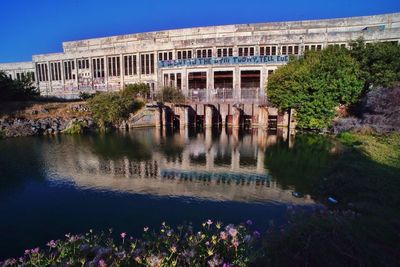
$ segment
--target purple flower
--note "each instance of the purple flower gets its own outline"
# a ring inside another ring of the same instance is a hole
[[[166,232],[168,237],[172,236],[173,232],[173,230],[169,230]]]
[[[222,240],[226,240],[227,239],[227,235],[226,232],[222,231],[220,233],[220,237]]]
[[[99,264],[99,267],[106,267],[107,266],[104,260],[101,259],[98,264]]]
[[[126,235],[126,233],[124,232],[120,234],[121,238],[124,239],[125,239]]]
[[[39,253],[39,248],[38,247],[31,250],[32,255],[33,254],[35,254]]]
[[[144,227],[144,232],[147,232],[149,229],[149,227]]]
[[[25,255],[31,254],[30,253],[31,250],[30,249],[26,249],[24,252]]]
[[[253,235],[255,238],[259,238],[261,236],[259,231],[255,230],[253,233]]]
[[[252,225],[253,223],[249,218],[246,222],[247,225]]]
[[[236,229],[232,227],[228,230],[228,233],[233,237],[235,237],[236,236],[238,232],[237,229]]]
[[[210,225],[214,223],[209,219],[208,219],[206,223],[206,224],[210,226]]]
[[[231,267],[233,266],[229,263],[223,263],[222,267]]]
[[[47,245],[47,246],[51,248],[55,248],[56,246],[56,242],[53,240],[52,240],[48,242]]]

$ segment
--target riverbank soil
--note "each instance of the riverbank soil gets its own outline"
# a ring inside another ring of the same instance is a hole
[[[328,168],[321,177],[314,195],[318,200],[327,204],[328,210],[320,210],[310,214],[293,211],[289,223],[284,228],[271,230],[271,234],[266,238],[265,243],[264,255],[261,260],[256,262],[256,266],[399,266],[400,258],[400,134],[376,135],[355,134],[346,132],[338,136],[338,140],[348,147],[342,151],[340,157],[332,158]],[[335,204],[329,201],[329,197],[339,201]]]
[[[8,102],[0,104],[0,118],[21,118],[31,120],[41,119],[48,118],[59,118],[70,119],[75,117],[79,117],[86,116],[90,114],[85,101],[61,102],[45,102],[27,101],[22,102]]]

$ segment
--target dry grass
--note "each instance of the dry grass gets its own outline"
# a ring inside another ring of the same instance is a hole
[[[56,118],[61,118],[70,119],[75,117],[86,116],[91,114],[86,111],[79,111],[73,108],[80,105],[86,105],[86,102],[82,101],[77,101],[75,102],[53,102],[49,103],[33,102],[15,102],[5,103],[0,106],[0,118],[11,118],[13,117],[29,119]]]

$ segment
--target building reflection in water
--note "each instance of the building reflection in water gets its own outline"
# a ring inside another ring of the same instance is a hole
[[[103,190],[174,197],[190,197],[218,201],[267,202],[276,202],[296,204],[314,204],[313,200],[308,196],[301,198],[293,198],[291,190],[283,190],[265,167],[265,151],[279,141],[287,143],[289,147],[293,145],[294,136],[282,131],[269,135],[267,131],[254,129],[246,132],[238,129],[218,129],[208,128],[202,131],[187,128],[174,131],[170,131],[153,128],[148,128],[102,136],[61,136],[59,144],[50,146],[43,151],[48,151],[44,156],[49,168],[48,178],[54,181],[71,180],[77,187],[98,190]]]

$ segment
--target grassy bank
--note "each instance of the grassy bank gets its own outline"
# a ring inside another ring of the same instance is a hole
[[[399,209],[400,201],[400,134],[380,135],[368,135],[349,133],[344,133],[338,136],[338,140],[346,146],[339,157],[332,159],[327,169],[322,176],[315,190],[315,197],[328,205],[329,209],[311,214],[299,214],[293,211],[289,224],[281,231],[275,231],[265,242],[265,255],[257,265],[284,266],[396,266],[400,261],[400,238],[399,234],[400,222],[400,213]],[[327,201],[327,197],[333,197],[339,201],[336,205]]]

